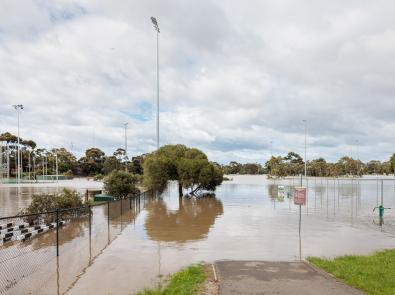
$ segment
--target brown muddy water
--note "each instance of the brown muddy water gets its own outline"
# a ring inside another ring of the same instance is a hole
[[[162,283],[166,275],[192,263],[228,259],[253,260],[297,260],[311,255],[331,257],[346,254],[364,254],[375,250],[395,247],[395,209],[385,211],[384,224],[380,224],[377,211],[373,213],[373,208],[381,203],[381,182],[376,180],[357,180],[309,179],[308,206],[303,207],[301,239],[298,234],[299,209],[287,195],[278,197],[278,182],[268,181],[262,176],[234,176],[232,181],[226,182],[217,189],[215,198],[179,200],[177,186],[173,184],[158,198],[147,198],[132,204],[124,203],[121,215],[120,203],[112,203],[110,210],[105,206],[95,206],[92,219],[92,237],[89,242],[88,219],[75,220],[60,230],[61,243],[60,256],[56,259],[54,233],[49,233],[25,243],[0,248],[0,286],[13,277],[14,281],[1,294],[18,294],[30,292],[36,294],[131,294],[145,287]],[[383,199],[385,207],[395,207],[395,180],[384,180]],[[292,186],[299,186],[299,179],[281,180],[286,192],[292,192]]]

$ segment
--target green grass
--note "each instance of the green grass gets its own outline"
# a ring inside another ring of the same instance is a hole
[[[190,266],[170,276],[167,284],[163,288],[159,287],[151,289],[146,289],[143,291],[136,293],[136,295],[171,295],[175,294],[180,295],[192,295],[197,294],[201,289],[206,278],[206,276],[203,268],[204,266],[199,264]]]
[[[343,256],[332,259],[323,259],[309,256],[308,261],[322,269],[330,273],[337,278],[352,286],[361,290],[371,295],[395,295],[395,249],[377,252],[368,256]]]

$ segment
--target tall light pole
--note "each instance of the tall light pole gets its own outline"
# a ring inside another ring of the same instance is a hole
[[[156,126],[157,132],[156,136],[157,144],[157,149],[159,149],[159,105],[159,35],[160,31],[157,20],[155,17],[151,17],[151,20],[154,26],[154,28],[157,34],[157,115]]]
[[[127,142],[127,131],[128,123],[124,123],[124,136],[125,144],[124,142],[125,146],[125,160],[127,157],[127,147],[128,149]]]
[[[20,110],[22,110],[24,108],[22,104],[17,104],[19,105],[13,105],[14,109],[17,110],[17,121],[18,126],[17,137],[17,142],[18,146],[17,151],[17,182],[19,185],[21,176],[20,165],[21,161],[20,156],[21,158],[20,145],[20,129],[19,125],[20,119]]]
[[[305,179],[307,176],[307,120],[301,120],[304,122],[305,128],[305,136],[304,140],[305,146],[305,151],[304,160],[305,164],[304,171]]]

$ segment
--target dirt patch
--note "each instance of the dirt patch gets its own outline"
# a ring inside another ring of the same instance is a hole
[[[206,276],[206,280],[204,284],[203,288],[201,292],[202,295],[218,295],[219,293],[219,282],[215,279],[217,278],[215,273],[214,272],[214,265],[212,264],[205,264],[203,268]]]

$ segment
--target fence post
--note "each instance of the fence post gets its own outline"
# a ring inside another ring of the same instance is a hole
[[[56,255],[59,256],[59,223],[60,225],[59,220],[59,208],[57,208],[56,211]]]
[[[91,223],[92,225],[91,217],[92,219],[91,214],[91,205],[88,205],[89,222],[89,244],[90,258],[91,261]]]
[[[108,217],[108,221],[107,219],[108,223],[108,243],[110,240],[110,201],[107,201]]]

